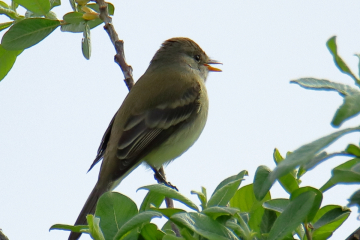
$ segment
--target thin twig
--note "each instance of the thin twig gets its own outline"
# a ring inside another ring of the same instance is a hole
[[[129,90],[131,89],[134,84],[134,82],[132,74],[133,71],[131,66],[127,64],[125,57],[124,48],[124,42],[121,40],[119,38],[112,23],[112,18],[109,16],[108,11],[107,5],[104,0],[96,0],[96,1],[99,6],[100,13],[99,17],[105,24],[104,28],[108,34],[113,45],[114,45],[116,52],[115,58],[115,62],[119,65],[123,73],[125,80],[124,78],[125,83]]]
[[[126,63],[124,49],[124,44],[123,40],[120,40],[116,31],[112,23],[112,19],[109,15],[107,5],[104,0],[95,0],[99,7],[100,13],[99,17],[105,24],[104,28],[109,36],[111,41],[115,48],[116,54],[114,58],[115,62],[119,65],[123,73],[124,77],[124,81],[129,91],[130,91],[134,84],[133,76],[132,74],[133,70],[131,66]],[[167,208],[174,208],[173,200],[169,198],[165,198]],[[181,236],[179,230],[175,224],[171,222],[172,229],[176,234],[177,236]],[[166,181],[164,170],[162,166],[159,171]]]
[[[307,238],[307,240],[312,240],[311,228],[310,230],[309,227],[309,226],[307,222],[305,222],[304,227],[305,227],[305,231]]]

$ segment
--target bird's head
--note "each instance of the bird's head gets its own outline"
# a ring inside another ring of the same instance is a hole
[[[209,64],[221,64],[220,62],[210,59],[205,52],[201,49],[199,45],[189,38],[178,37],[176,38],[172,38],[167,40],[162,44],[161,48],[157,51],[150,64],[159,64],[159,62],[163,64],[180,64],[185,67],[189,67],[196,71],[200,71],[200,74],[205,80],[209,71],[221,72],[222,71],[218,68],[213,67]]]

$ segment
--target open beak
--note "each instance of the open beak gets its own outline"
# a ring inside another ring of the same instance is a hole
[[[215,60],[209,60],[208,62],[203,65],[207,67],[209,71],[219,72],[223,72],[222,71],[221,69],[210,66],[209,64],[223,64]]]

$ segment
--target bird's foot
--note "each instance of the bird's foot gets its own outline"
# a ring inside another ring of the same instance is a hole
[[[153,167],[152,168],[154,172],[154,177],[156,181],[157,179],[158,183],[161,183],[177,191],[178,191],[177,187],[173,185],[169,182],[167,182],[165,176],[163,176],[163,174],[157,169]]]

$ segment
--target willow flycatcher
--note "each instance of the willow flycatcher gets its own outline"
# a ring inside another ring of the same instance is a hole
[[[219,63],[210,59],[202,49],[193,41],[187,38],[173,38],[164,42],[151,61],[149,67],[132,88],[112,120],[103,138],[96,158],[90,168],[103,159],[97,182],[74,225],[86,225],[86,214],[94,214],[96,204],[100,196],[104,193],[112,190],[133,170],[139,165],[144,162],[154,169],[158,169],[163,165],[173,160],[189,149],[199,137],[206,123],[208,111],[208,98],[205,83],[209,71],[222,71],[209,65]],[[72,232],[68,240],[77,240],[81,234]]]

